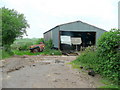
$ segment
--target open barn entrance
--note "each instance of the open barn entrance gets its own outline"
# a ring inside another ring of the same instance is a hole
[[[96,32],[80,32],[66,31],[60,31],[60,49],[64,51],[69,50],[71,50],[76,51],[74,50],[80,51],[82,47],[83,48],[90,46],[95,45],[96,41]]]

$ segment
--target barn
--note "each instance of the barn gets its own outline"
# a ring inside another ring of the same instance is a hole
[[[81,48],[90,46],[95,45],[96,45],[96,43],[99,37],[105,32],[106,32],[106,31],[102,29],[92,25],[86,23],[81,21],[74,21],[76,22],[72,22],[59,25],[49,30],[44,33],[44,39],[47,41],[51,39],[53,42],[53,47],[57,49],[64,50],[79,50],[77,51],[81,50]]]

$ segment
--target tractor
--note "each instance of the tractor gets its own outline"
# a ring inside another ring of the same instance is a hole
[[[30,46],[30,52],[34,53],[38,52],[42,52],[44,50],[45,46],[46,45],[42,42],[39,43],[41,44],[35,45]]]

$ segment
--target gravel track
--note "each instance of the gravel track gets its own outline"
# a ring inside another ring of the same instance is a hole
[[[4,88],[94,88],[99,87],[104,85],[101,82],[100,84],[100,79],[99,75],[97,75],[94,77],[90,76],[85,72],[84,72],[81,70],[73,69],[70,64],[67,63],[71,62],[71,61],[76,59],[76,56],[45,56],[41,55],[33,56],[23,55],[25,56],[14,56],[14,57],[3,60],[1,60],[2,64],[0,64],[0,72],[2,76],[0,77],[0,81],[2,81],[2,85],[0,87],[2,86]]]

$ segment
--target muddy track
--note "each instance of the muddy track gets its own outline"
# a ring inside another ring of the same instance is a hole
[[[2,64],[3,63],[0,67],[2,69],[0,72],[2,72],[2,87],[5,88],[94,88],[99,87],[104,85],[99,81],[100,79],[98,75],[97,75],[94,77],[88,75],[87,73],[80,70],[74,69],[68,63],[76,59],[76,56],[44,56],[40,55],[34,56],[30,56],[24,55],[26,56],[15,56],[11,58],[4,60],[2,60]]]

